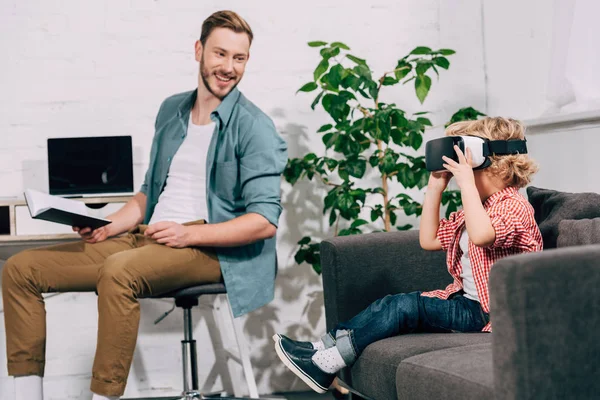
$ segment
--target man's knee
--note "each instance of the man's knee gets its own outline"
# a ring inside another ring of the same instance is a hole
[[[7,259],[2,268],[2,288],[4,289],[11,285],[17,285],[22,286],[32,281],[32,267],[35,262],[35,253],[31,251],[25,250]]]
[[[139,277],[132,265],[132,260],[126,254],[118,253],[107,257],[103,264],[99,269],[97,281],[97,288],[99,293],[104,291],[113,290],[133,290],[136,294],[139,290]]]

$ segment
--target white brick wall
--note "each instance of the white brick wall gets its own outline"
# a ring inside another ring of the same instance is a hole
[[[309,150],[322,152],[321,139],[313,132],[328,119],[323,111],[310,111],[311,95],[295,95],[296,90],[309,79],[318,60],[316,51],[305,45],[309,40],[342,41],[350,45],[356,55],[367,58],[376,74],[392,69],[398,59],[418,45],[457,49],[449,72],[443,73],[423,107],[418,106],[412,87],[386,89],[383,101],[396,102],[409,111],[430,110],[435,124],[442,124],[459,107],[470,105],[483,109],[485,103],[480,1],[447,2],[442,0],[419,0],[348,2],[329,0],[295,2],[265,1],[190,1],[110,0],[90,2],[71,0],[1,0],[0,5],[0,53],[2,57],[0,80],[0,183],[0,196],[18,196],[26,186],[46,190],[46,141],[50,137],[130,134],[133,138],[136,188],[140,185],[147,164],[155,114],[161,101],[168,95],[195,87],[197,66],[193,58],[193,46],[204,18],[217,9],[234,9],[247,19],[255,33],[252,56],[240,89],[272,118],[289,144],[292,158]],[[322,220],[319,190],[292,190],[284,183],[284,210],[279,231],[280,270],[275,302],[248,316],[246,326],[260,392],[305,389],[301,382],[285,370],[273,353],[270,337],[276,331],[308,338],[321,334],[324,329],[321,281],[307,266],[294,265],[295,242],[308,233],[321,238],[329,234]],[[67,294],[48,300],[48,363],[45,383],[46,399],[89,399],[89,378],[95,346],[96,316],[94,294]],[[180,365],[181,313],[177,312],[157,327],[151,321],[171,306],[167,302],[143,300],[139,342],[126,393],[127,397],[173,395],[180,389]],[[202,382],[214,360],[206,324],[200,316],[207,313],[197,311],[195,330],[198,341]],[[12,379],[7,377],[4,350],[0,352],[0,399],[12,397]],[[4,325],[0,321],[0,342],[4,343]],[[428,135],[440,135],[439,127]]]

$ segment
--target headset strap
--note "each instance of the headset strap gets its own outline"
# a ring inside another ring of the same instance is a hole
[[[522,154],[527,154],[526,140],[497,140],[495,141],[489,141],[488,144],[489,150],[491,154],[496,155]]]

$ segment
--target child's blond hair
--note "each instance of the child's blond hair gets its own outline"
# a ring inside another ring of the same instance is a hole
[[[519,121],[502,117],[488,117],[478,120],[456,122],[446,128],[446,136],[475,136],[489,139],[490,140],[523,140],[525,137],[525,126]],[[530,183],[532,177],[539,169],[536,163],[526,154],[517,154],[515,155],[495,155],[489,157],[492,163],[486,170],[490,174],[500,177],[504,183],[508,186],[524,187]]]

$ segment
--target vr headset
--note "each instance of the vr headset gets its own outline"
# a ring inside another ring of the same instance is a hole
[[[466,155],[467,147],[471,150],[473,169],[477,170],[489,167],[491,163],[489,156],[494,155],[527,154],[526,140],[500,140],[490,141],[489,139],[473,136],[448,136],[432,140],[426,142],[426,151],[425,158],[427,171],[442,171],[446,169],[442,166],[445,162],[441,156],[445,156],[459,163],[458,156],[453,146],[457,144],[461,151]]]

